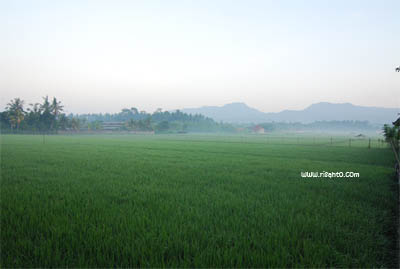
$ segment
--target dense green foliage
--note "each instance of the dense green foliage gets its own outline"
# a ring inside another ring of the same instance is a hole
[[[80,122],[79,119],[73,118],[69,118],[62,112],[64,107],[54,96],[51,102],[47,96],[43,98],[43,103],[30,104],[30,107],[25,108],[25,102],[19,98],[15,98],[8,103],[5,111],[0,112],[0,125],[2,133],[8,132],[19,133],[28,131],[32,133],[56,133],[59,129],[64,130],[68,128],[75,130],[79,130],[80,126]]]
[[[393,157],[386,148],[367,149],[365,141],[360,140],[350,149],[346,143],[327,146],[328,138],[320,138],[315,144],[313,139],[303,138],[303,144],[296,145],[296,140],[267,140],[263,137],[164,135],[154,136],[49,136],[44,145],[40,136],[2,135],[1,143],[1,267],[305,267],[395,267],[394,245],[396,198],[392,176]],[[301,178],[300,171],[351,171],[360,173],[360,178]]]
[[[398,153],[399,149],[400,133],[400,126],[395,124],[393,124],[393,126],[386,124],[383,127],[383,132],[386,142],[387,142],[394,147],[394,148]],[[399,121],[398,119],[397,122]]]
[[[104,130],[103,126],[110,122],[118,123],[117,127],[112,131],[154,131],[158,133],[213,132],[232,132],[236,130],[232,125],[223,123],[218,123],[213,120],[202,115],[189,115],[177,110],[173,112],[166,111],[164,112],[160,109],[153,113],[139,112],[137,108],[123,109],[119,113],[111,114],[72,114],[66,115],[62,113],[63,107],[60,102],[54,96],[52,103],[47,96],[43,98],[43,103],[30,104],[30,107],[25,110],[24,101],[19,98],[12,99],[4,112],[0,112],[0,124],[2,133],[56,133],[60,130],[77,132],[82,131],[100,131]]]
[[[236,130],[232,125],[224,123],[218,123],[211,119],[199,114],[195,115],[186,114],[178,110],[172,112],[159,109],[153,113],[147,113],[144,111],[138,112],[137,108],[125,109],[127,108],[121,110],[121,112],[113,114],[92,114],[70,115],[70,117],[75,117],[83,121],[89,122],[89,125],[97,122],[100,126],[95,129],[101,130],[103,123],[110,122],[125,122],[125,124],[118,129],[121,131],[127,130],[140,131],[154,131],[158,133],[194,132],[233,132]]]

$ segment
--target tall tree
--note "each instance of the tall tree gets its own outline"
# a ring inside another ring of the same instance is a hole
[[[50,106],[51,111],[53,116],[52,127],[50,128],[54,129],[55,127],[56,131],[57,133],[58,131],[58,122],[59,116],[63,110],[63,107],[65,107],[61,105],[61,101],[56,101],[58,100],[54,97],[53,96],[53,100]]]
[[[137,108],[133,107],[130,109],[134,115],[138,114],[139,113]]]
[[[24,102],[24,101],[19,98],[15,98],[8,103],[6,109],[8,110],[10,122],[11,122],[11,129],[16,128],[18,132],[21,122],[23,121],[25,112],[23,108]]]
[[[39,102],[34,104],[29,104],[31,107],[27,109],[28,112],[25,118],[26,121],[29,128],[31,128],[35,133],[40,127],[40,123],[41,111]]]
[[[43,98],[43,104],[40,105],[40,108],[42,112],[40,116],[41,128],[43,132],[49,131],[52,128],[53,124],[54,116],[52,112],[52,107],[49,101],[48,96],[44,97]]]
[[[51,111],[55,118],[57,119],[59,115],[60,115],[63,110],[64,106],[62,104],[61,106],[61,101],[56,101],[58,100],[54,97],[53,96],[53,100],[50,107],[51,109]]]

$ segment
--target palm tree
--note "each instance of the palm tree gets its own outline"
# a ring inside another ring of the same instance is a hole
[[[58,126],[57,122],[59,115],[63,110],[64,106],[61,105],[61,101],[56,101],[58,100],[54,97],[53,96],[53,100],[50,106],[51,111],[54,117],[53,120],[51,128],[54,129],[52,128],[56,127],[56,131],[58,134]]]
[[[43,98],[43,104],[40,105],[40,109],[44,112],[48,112],[51,113],[52,107],[51,109],[51,105],[49,101],[48,96],[44,97]]]
[[[57,100],[54,96],[53,99],[51,106],[50,105],[52,113],[55,117],[57,120],[58,115],[63,111],[64,106],[61,105],[61,101],[57,101]]]
[[[41,112],[40,105],[39,103],[36,103],[32,104],[28,104],[32,107],[26,109],[28,112],[25,118],[26,121],[28,126],[31,128],[36,132],[36,131],[40,126],[40,122]]]
[[[11,124],[11,128],[16,127],[18,132],[20,124],[23,121],[25,112],[23,108],[24,102],[24,101],[19,98],[16,98],[12,100],[7,104],[7,108],[6,109],[8,110]]]
[[[52,112],[52,107],[49,101],[48,96],[44,97],[43,98],[43,104],[40,105],[40,109],[42,113],[41,112],[40,118],[41,126],[43,130],[43,132],[48,131],[53,127],[53,122],[54,116]]]

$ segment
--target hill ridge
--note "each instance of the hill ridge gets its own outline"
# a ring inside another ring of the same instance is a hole
[[[243,102],[234,102],[219,106],[204,106],[196,108],[185,108],[180,111],[190,114],[201,114],[219,121],[234,123],[255,123],[276,121],[281,122],[297,122],[308,123],[316,121],[349,120],[367,121],[380,124],[389,123],[397,117],[397,113],[400,112],[400,108],[388,108],[372,106],[359,106],[348,102],[344,103],[340,103],[322,102],[314,103],[301,110],[283,110],[279,112],[263,112],[249,106]]]

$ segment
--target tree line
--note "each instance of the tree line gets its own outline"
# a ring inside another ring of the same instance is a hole
[[[372,131],[382,128],[371,124],[366,121],[319,121],[307,124],[298,123],[270,122],[270,123],[235,125],[221,122],[217,122],[212,119],[199,114],[192,115],[184,113],[178,110],[174,111],[164,111],[160,108],[153,113],[148,113],[135,107],[127,108],[123,108],[119,113],[67,114],[64,113],[64,105],[54,96],[51,100],[48,96],[42,97],[42,102],[25,105],[25,102],[19,98],[12,99],[7,105],[5,111],[0,112],[1,132],[22,133],[56,133],[61,130],[74,132],[85,131],[99,131],[104,130],[107,125],[112,122],[117,123],[117,128],[113,131],[154,131],[159,133],[196,132],[252,132],[255,126],[262,126],[266,132],[293,131],[302,130],[335,131],[339,130],[343,131],[358,130]],[[384,131],[386,136],[394,137],[398,136],[398,129],[392,130],[390,126],[385,126]]]
[[[64,114],[64,107],[59,100],[54,96],[52,100],[46,95],[40,103],[29,104],[26,108],[24,100],[17,98],[12,99],[7,105],[5,111],[0,112],[0,120],[2,132],[20,133],[58,133],[58,131],[100,131],[111,122],[118,123],[115,131],[142,131],[169,132],[232,132],[236,130],[232,125],[224,123],[217,123],[212,119],[199,114],[193,115],[187,114],[178,110],[171,112],[158,109],[153,113],[148,113],[145,111],[140,111],[135,107],[122,109],[119,113],[77,114]]]
[[[19,132],[23,130],[29,130],[35,132],[48,132],[52,131],[56,132],[60,129],[72,128],[76,128],[76,119],[68,119],[63,112],[64,107],[58,99],[54,97],[51,101],[48,96],[42,98],[43,99],[42,103],[29,104],[29,108],[25,108],[25,101],[19,98],[12,99],[6,106],[6,110],[0,113],[1,127],[2,131],[9,129],[13,132]]]

